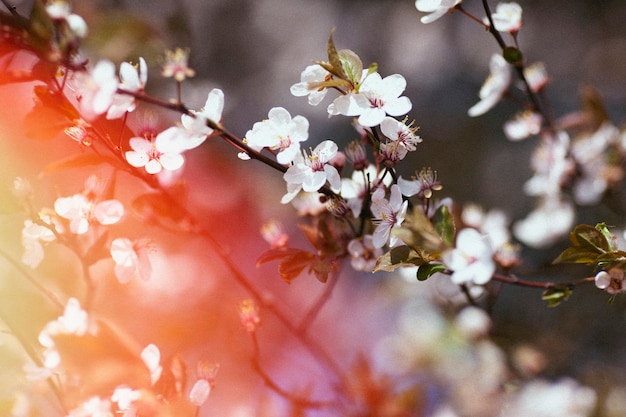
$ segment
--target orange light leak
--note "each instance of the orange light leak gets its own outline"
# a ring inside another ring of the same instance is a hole
[[[354,303],[351,312],[340,312],[349,295],[338,286],[327,307],[306,331],[295,331],[306,311],[325,288],[312,277],[304,276],[289,286],[280,279],[273,264],[256,269],[255,259],[270,246],[260,236],[260,226],[273,215],[266,198],[259,198],[264,179],[251,173],[266,169],[266,175],[281,175],[253,162],[239,163],[234,149],[229,156],[204,152],[188,156],[185,174],[164,199],[145,180],[147,173],[121,165],[131,132],[119,123],[97,120],[84,124],[64,98],[44,95],[56,81],[39,79],[33,70],[38,57],[4,40],[0,44],[0,116],[2,205],[0,255],[0,310],[3,334],[0,349],[1,383],[9,397],[1,399],[9,412],[24,401],[34,410],[50,416],[62,416],[92,396],[109,400],[115,388],[124,385],[141,393],[141,410],[162,415],[193,413],[185,399],[195,381],[207,377],[198,363],[212,363],[217,371],[196,397],[202,398],[211,390],[198,415],[256,415],[261,410],[269,415],[283,414],[302,398],[321,403],[305,405],[324,414],[325,401],[332,401],[338,381],[336,370],[347,367],[341,360],[350,357],[353,344],[363,347],[368,338],[358,332],[360,307]],[[89,231],[80,235],[70,233],[70,221],[53,213],[55,199],[78,194],[94,198],[93,205],[105,199],[119,199],[125,210],[120,222],[106,226],[89,218]],[[59,373],[47,378],[34,372],[48,357],[38,337],[46,324],[62,316],[66,302],[74,296],[90,317],[85,335],[54,333],[54,348],[60,355]],[[25,249],[22,233],[25,219],[50,219],[54,216],[57,235],[51,242],[39,238],[44,257],[34,269],[21,263]],[[133,262],[140,248],[146,250],[150,273],[147,281],[134,274],[127,283],[119,283],[109,245],[115,238],[127,238],[119,246],[131,248],[123,262]],[[239,309],[245,299],[255,303],[254,327],[242,325]],[[149,343],[157,346],[161,357],[149,368],[139,355]],[[101,195],[86,189],[85,182],[94,174],[105,184]],[[91,126],[97,134],[87,141],[75,140],[76,127]],[[104,138],[123,145],[117,156],[96,142]],[[32,187],[16,197],[13,182],[19,176]],[[161,372],[159,382],[152,384],[151,372]],[[42,397],[46,400],[29,403],[24,398]],[[288,324],[271,311],[278,308]],[[194,227],[189,223],[188,214],[198,220]],[[23,366],[31,368],[28,379]],[[331,317],[342,313],[342,320]]]

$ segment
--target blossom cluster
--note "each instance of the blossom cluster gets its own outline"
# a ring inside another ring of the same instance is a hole
[[[281,204],[292,204],[304,221],[300,228],[315,251],[288,248],[289,239],[278,222],[267,223],[262,232],[271,249],[259,258],[258,264],[281,259],[280,274],[288,282],[306,270],[325,284],[345,260],[357,271],[389,271],[408,266],[419,280],[447,275],[473,305],[482,295],[495,296],[493,281],[522,283],[511,271],[522,262],[519,242],[538,249],[557,242],[573,228],[577,206],[594,205],[621,183],[626,152],[626,131],[613,124],[603,109],[567,115],[554,121],[541,98],[550,78],[543,63],[525,64],[516,38],[523,25],[521,7],[515,2],[499,3],[494,12],[473,20],[495,35],[503,50],[490,57],[488,77],[478,92],[479,101],[466,111],[471,118],[481,116],[510,96],[523,103],[523,109],[504,124],[504,133],[512,142],[538,136],[538,144],[531,158],[532,177],[524,184],[524,193],[537,199],[537,207],[523,219],[513,223],[504,212],[438,197],[443,187],[434,169],[425,166],[406,176],[401,165],[423,140],[409,114],[414,105],[404,94],[408,83],[400,73],[382,76],[376,63],[366,68],[353,50],[336,49],[331,33],[328,43],[328,59],[306,66],[289,91],[316,107],[333,94],[325,115],[347,118],[354,128],[353,138],[329,138],[308,147],[310,121],[279,106],[270,109],[265,120],[254,123],[241,140],[222,126],[225,96],[220,88],[211,89],[201,110],[188,109],[182,101],[180,85],[196,73],[188,64],[189,50],[167,51],[161,75],[173,78],[179,89],[177,98],[165,102],[148,94],[148,63],[139,56],[137,63],[101,61],[89,66],[77,47],[87,33],[86,23],[62,0],[47,1],[43,19],[56,31],[46,58],[60,66],[48,88],[56,86],[68,108],[64,133],[83,148],[90,148],[116,169],[109,181],[92,174],[80,192],[56,197],[51,207],[35,210],[31,204],[28,185],[17,179],[13,189],[28,213],[21,232],[22,262],[34,270],[46,261],[46,246],[58,244],[79,257],[87,286],[85,301],[69,296],[59,317],[48,322],[38,334],[40,358],[24,367],[29,380],[66,384],[79,384],[65,368],[64,340],[108,338],[109,326],[91,312],[94,282],[89,275],[93,265],[105,261],[120,285],[149,280],[153,272],[150,254],[157,248],[149,238],[120,234],[129,211],[118,192],[115,177],[121,171],[140,179],[154,191],[146,197],[152,217],[167,216],[159,208],[176,205],[179,227],[187,232],[201,230],[181,207],[182,183],[170,180],[182,176],[186,153],[200,147],[209,137],[221,137],[237,149],[239,159],[260,161],[280,172],[286,188]],[[384,341],[389,365],[401,373],[420,366],[429,367],[439,380],[455,382],[481,375],[475,386],[454,386],[451,400],[469,404],[477,396],[485,399],[469,411],[469,415],[589,415],[596,402],[596,393],[569,380],[520,384],[517,395],[505,395],[502,389],[511,379],[503,351],[487,338],[492,324],[484,311],[468,306],[453,321],[445,320],[427,306],[401,316],[400,331]],[[143,383],[118,384],[109,393],[83,398],[66,412],[69,417],[122,415],[136,417],[155,407],[168,407],[184,415],[197,415],[213,389],[219,367],[200,360],[191,389],[186,389],[186,368],[179,357],[163,359],[155,343],[131,354],[141,365],[138,374]],[[585,280],[613,296],[626,291],[624,256],[606,227],[600,223],[596,228],[582,227],[569,234],[572,245],[558,260],[592,265],[600,272]],[[238,275],[252,296],[239,304],[240,323],[253,340],[255,369],[277,394],[302,404],[274,383],[258,363],[258,333],[266,300]],[[154,118],[136,130],[127,125],[128,116],[147,103],[181,114],[174,125],[162,127]],[[456,10],[465,12],[461,0],[415,0],[415,9],[426,14],[420,21],[429,24]],[[546,290],[543,297],[564,300],[574,285],[534,284]],[[116,140],[100,131],[100,123],[118,120],[125,130]],[[433,413],[438,417],[461,415],[453,404],[442,404]],[[531,401],[545,393],[552,400],[548,408],[537,410]],[[302,327],[286,326],[306,342]],[[271,311],[284,321],[272,302],[266,301]],[[510,46],[501,38],[505,33],[512,37]]]

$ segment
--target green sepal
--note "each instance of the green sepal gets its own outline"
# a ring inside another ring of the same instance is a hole
[[[542,300],[547,302],[547,307],[555,307],[559,305],[570,297],[572,293],[572,289],[568,287],[557,287],[559,286],[545,290],[542,294]]]
[[[417,272],[417,279],[420,281],[424,281],[434,274],[438,272],[442,272],[446,270],[446,267],[442,264],[434,264],[426,263],[419,266]]]

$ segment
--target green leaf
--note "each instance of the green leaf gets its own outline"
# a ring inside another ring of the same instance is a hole
[[[563,251],[553,262],[553,264],[564,263],[579,263],[589,265],[595,265],[598,257],[599,256],[597,252],[593,252],[581,247],[570,247]]]
[[[447,206],[443,205],[437,209],[434,215],[433,220],[434,226],[441,239],[446,246],[453,246],[454,242],[454,238],[456,229],[455,227],[453,218]]]
[[[446,248],[446,246],[439,234],[429,219],[423,214],[419,208],[415,208],[411,213],[406,216],[405,221],[400,229],[396,229],[391,232],[397,236],[411,248],[421,253],[424,252],[433,260],[438,259],[438,254]]]
[[[417,276],[418,281],[424,281],[434,274],[438,272],[442,272],[446,270],[445,266],[441,264],[423,264],[418,267]]]
[[[568,287],[554,287],[544,291],[542,294],[542,300],[547,302],[548,307],[555,307],[559,305],[570,297],[572,293],[572,289]]]
[[[597,256],[595,264],[598,267],[606,269],[609,269],[611,265],[619,265],[623,270],[623,264],[626,263],[626,252],[622,251],[614,251]]]
[[[358,55],[351,50],[347,49],[344,49],[338,52],[339,57],[342,64],[342,68],[348,79],[353,85],[357,85],[360,81],[362,76],[363,67],[362,62]]]
[[[612,252],[617,250],[617,247],[615,247],[615,238],[613,234],[609,231],[608,226],[604,223],[598,223],[595,227],[604,237],[606,239],[608,246],[608,251]]]
[[[391,272],[400,267],[409,267],[421,265],[431,260],[428,254],[414,250],[406,246],[399,246],[393,248],[388,252],[379,257],[373,270],[373,272],[377,272],[382,271]]]
[[[577,246],[582,247],[599,254],[610,251],[610,245],[603,233],[595,227],[588,225],[577,225],[574,230],[570,234],[570,240],[575,247]]]
[[[327,52],[330,65],[323,67],[331,73],[339,78],[348,80],[348,78],[344,70],[342,62],[340,57],[336,49],[333,39],[334,27],[331,31],[327,44]]]
[[[47,50],[53,37],[54,27],[52,19],[46,10],[46,6],[42,0],[36,0],[33,5],[30,16],[29,33],[32,36],[31,45],[43,52]]]

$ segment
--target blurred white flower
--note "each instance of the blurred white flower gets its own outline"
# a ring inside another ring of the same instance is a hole
[[[116,238],[111,242],[110,251],[111,256],[115,263],[115,274],[119,282],[123,284],[128,282],[135,277],[147,281],[150,277],[152,269],[148,254],[150,249],[148,241],[144,240],[132,241],[126,238]]]
[[[504,123],[504,132],[508,139],[512,141],[519,141],[533,135],[537,135],[541,131],[542,121],[542,117],[539,113],[528,111],[524,111],[516,114],[513,118]]]
[[[451,9],[462,2],[462,0],[415,0],[415,6],[419,12],[431,13],[425,16],[420,19],[422,23],[427,24],[436,21],[444,15]]]
[[[121,81],[118,87],[123,90],[135,93],[143,90],[146,84],[148,72],[146,61],[140,56],[138,66],[134,66],[128,62],[124,62],[120,64],[119,75]],[[106,116],[107,119],[116,119],[121,117],[127,112],[132,112],[135,108],[135,97],[128,94],[114,94],[112,102]]]
[[[493,259],[493,250],[490,244],[488,237],[479,233],[476,229],[470,228],[465,228],[458,232],[455,248],[449,250],[443,253],[442,258],[444,264],[453,271],[451,278],[454,283],[459,284],[472,284],[483,285],[490,281],[492,276],[495,271],[495,263]]]
[[[575,380],[565,378],[553,383],[540,380],[534,380],[523,386],[520,392],[515,395],[503,409],[500,417],[586,417],[592,415],[596,402],[596,394],[591,388],[579,385]]]
[[[159,348],[155,344],[150,344],[142,350],[140,357],[150,372],[151,380],[152,386],[160,379],[162,372],[163,368],[160,364],[161,356]]]
[[[528,246],[535,248],[543,248],[551,245],[566,236],[573,226],[575,215],[575,211],[571,203],[557,197],[555,198],[541,198],[538,207],[527,215],[524,219],[520,220],[513,225],[513,232],[516,238]]]
[[[113,98],[118,88],[118,80],[115,73],[115,66],[111,61],[103,60],[98,62],[92,70],[85,72],[76,72],[74,85],[76,93],[76,100],[78,101],[81,114],[86,120],[91,120],[98,116],[107,112],[113,102]]]
[[[518,3],[512,2],[507,3],[499,3],[496,7],[496,11],[492,13],[492,17],[495,29],[500,32],[516,32],[522,27],[522,8]],[[489,20],[485,18],[486,24]]]
[[[365,271],[372,272],[377,260],[383,254],[382,249],[375,247],[373,243],[373,236],[368,234],[363,236],[362,238],[354,239],[350,241],[347,248],[351,259],[351,266],[358,271]]]
[[[472,117],[478,116],[484,114],[497,104],[507,90],[511,81],[511,69],[509,65],[501,54],[493,54],[490,61],[490,74],[482,86],[479,92],[480,101],[468,110],[468,115]]]

